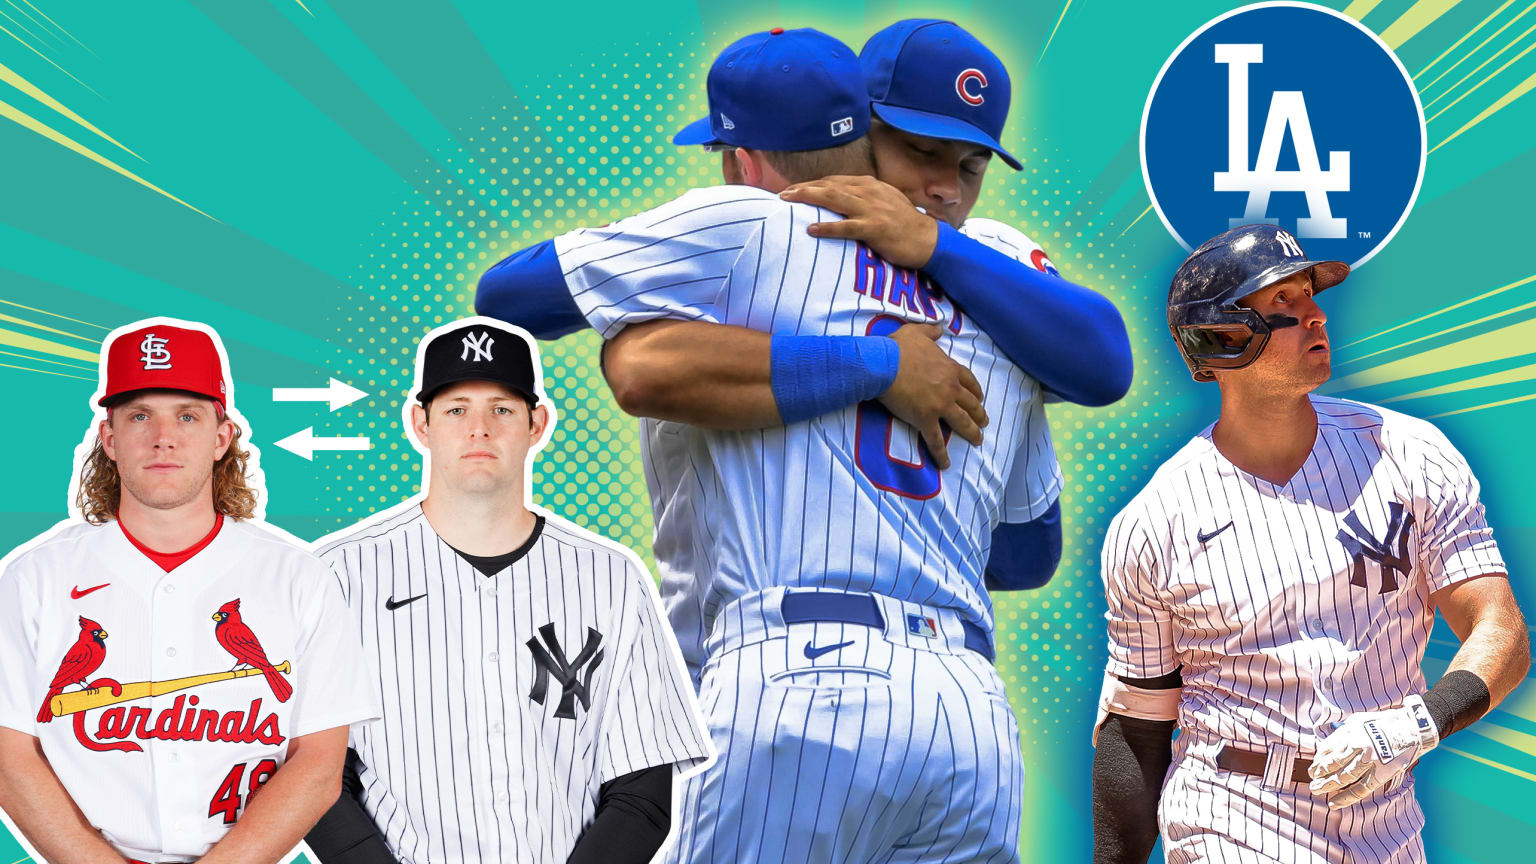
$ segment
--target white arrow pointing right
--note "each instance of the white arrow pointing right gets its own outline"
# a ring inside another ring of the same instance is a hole
[[[275,443],[275,445],[311,462],[316,451],[358,451],[371,449],[370,439],[366,437],[318,437],[314,436],[312,427],[307,427]]]
[[[360,399],[366,398],[369,394],[331,377],[326,388],[273,388],[273,401],[278,402],[307,401],[328,402],[329,410],[333,412]]]

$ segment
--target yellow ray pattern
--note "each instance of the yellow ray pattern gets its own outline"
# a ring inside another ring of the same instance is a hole
[[[99,97],[101,94],[64,68],[4,27],[0,25],[0,31],[3,31],[45,61],[80,85]]]
[[[1429,151],[1433,152],[1478,124],[1531,90],[1536,84],[1536,73],[1533,74],[1481,112]]]
[[[0,10],[0,17],[3,17],[18,29],[37,41],[41,44],[46,42],[45,38],[35,33],[23,23],[14,18],[7,12]]]
[[[1458,48],[1512,4],[1515,0],[1507,0],[1470,30],[1464,34],[1443,52],[1432,60],[1412,77],[1416,80],[1452,52]]]
[[[25,366],[6,363],[0,363],[0,367],[9,368],[38,373],[52,375],[86,381],[95,381],[96,379],[49,370],[36,368]]]
[[[1463,408],[1444,412],[1429,416],[1423,419],[1436,419],[1454,415],[1479,411],[1532,400],[1536,398],[1536,394],[1530,394],[1522,396],[1515,397]]]
[[[1381,0],[1354,0],[1343,10],[1343,14],[1358,20],[1362,19],[1378,6]]]
[[[3,64],[0,64],[0,79],[63,115],[134,156],[142,160],[141,156],[77,114]]]
[[[0,344],[26,349],[39,353],[85,361],[92,364],[99,364],[99,353],[56,343],[37,337],[0,327]]]
[[[1529,364],[1524,366],[1480,376],[1402,395],[1376,400],[1379,404],[1427,397],[1536,379],[1536,364]]]
[[[210,219],[214,218],[205,212],[139,176],[12,106],[0,100],[0,116],[10,119],[34,132],[100,164],[127,178],[132,180]]]
[[[1037,59],[1037,65],[1048,49],[1063,21],[1071,5],[1072,0],[1067,0],[1062,9],[1057,21],[1050,34]]]
[[[1339,346],[1338,349],[1347,348],[1377,338],[1436,316],[1479,301],[1529,283],[1536,281],[1536,274],[1517,281],[1434,311],[1378,332]]]
[[[1536,775],[1486,758],[1444,745],[1441,745],[1440,749],[1530,781],[1536,782]]]
[[[1121,233],[1119,236],[1124,237],[1127,232],[1153,209],[1153,205],[1149,204]]]
[[[1450,86],[1441,94],[1425,105],[1426,110],[1434,104],[1457,90],[1461,85],[1519,42],[1536,29],[1536,24],[1533,24],[1492,55]],[[1526,55],[1536,43],[1534,43],[1462,94],[1450,103],[1428,118],[1426,122],[1430,122],[1471,94],[1510,65]]]
[[[1346,390],[1407,379],[1529,353],[1529,346],[1536,342],[1536,317],[1470,338],[1336,379],[1327,388],[1332,391]],[[1451,330],[1459,329],[1477,322],[1470,322]],[[1535,302],[1526,306],[1536,306]]]
[[[19,308],[48,315],[65,320],[71,321],[104,330],[110,330],[111,328],[81,319],[74,318],[12,301],[4,299],[0,299],[0,303]]]
[[[0,320],[25,326],[33,329],[42,330],[94,344],[97,340],[33,322],[0,313]]]
[[[1460,2],[1460,0],[1419,0],[1381,33],[1381,39],[1394,51],[1402,44],[1420,32]]]
[[[1490,42],[1536,7],[1536,3],[1532,3],[1516,15],[1509,21],[1502,25],[1470,51],[1459,59],[1435,78],[1419,89],[1421,93],[1425,92],[1462,63],[1474,56]]]
[[[0,355],[4,355],[11,356],[27,360],[61,366],[70,369],[86,372],[96,372],[96,369],[69,363],[8,351],[0,350]]]
[[[78,45],[94,55],[96,53],[87,46],[67,30],[40,10],[27,0],[20,1],[30,8],[56,29],[67,36]]]

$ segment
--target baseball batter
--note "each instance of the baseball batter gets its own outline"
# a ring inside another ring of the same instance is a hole
[[[289,538],[261,524],[239,417],[234,415],[222,347],[204,326],[157,318],[115,330],[104,345],[97,403],[107,410],[83,448],[75,498],[82,520],[66,522],[8,556],[0,588],[0,783],[0,803],[41,859],[55,861],[277,861],[292,849],[338,794],[349,724],[378,717],[375,682],[359,649],[354,624],[326,567]]]
[[[658,555],[673,494],[682,489],[700,532],[688,548],[705,557],[689,584],[662,587],[689,592],[671,611],[686,640],[693,620],[709,633],[700,695],[722,758],[688,784],[674,861],[1017,860],[1020,766],[1016,725],[991,661],[991,611],[982,579],[993,525],[1035,519],[1052,506],[1061,481],[1040,410],[1041,390],[944,292],[912,270],[892,265],[860,243],[813,238],[806,227],[835,218],[821,208],[787,203],[767,191],[735,185],[691,192],[672,203],[601,229],[566,234],[552,244],[566,285],[587,320],[605,336],[658,319],[695,319],[773,334],[775,339],[879,338],[910,324],[934,324],[939,346],[974,372],[992,429],[985,440],[950,441],[951,465],[943,472],[911,431],[878,404],[830,400],[783,426],[744,432],[649,426],[648,472],[658,513]],[[768,117],[788,114],[805,122],[752,142],[769,153],[838,147],[839,129],[854,135],[867,123],[863,78],[846,47],[808,31],[773,31],[741,40],[723,53],[711,73],[709,133],[769,128]],[[776,99],[765,98],[751,70],[794,70],[816,62],[841,86],[834,91],[790,83]],[[775,159],[741,157],[740,179],[774,186]],[[773,391],[786,421],[796,394]],[[663,464],[655,444],[666,435],[677,441]],[[1014,231],[1009,234],[1025,256],[1036,247]]]
[[[488,861],[612,864],[650,861],[669,831],[674,777],[712,755],[676,643],[663,622],[653,580],[633,553],[527,503],[531,456],[549,437],[555,417],[539,386],[538,360],[526,335],[486,318],[449,323],[429,334],[420,348],[416,398],[405,417],[427,460],[426,494],[319,545],[362,632],[364,652],[377,662],[384,702],[383,723],[359,729],[354,740],[362,806],[387,844],[387,854],[403,862]],[[324,861],[376,861],[376,856],[330,856],[356,840],[344,826],[322,823],[308,841]]]
[[[1339,261],[1308,261],[1295,237],[1273,225],[1249,225],[1212,238],[1190,255],[1175,274],[1168,302],[1169,327],[1196,380],[1219,383],[1221,416],[1168,461],[1111,524],[1103,550],[1110,654],[1096,731],[1094,774],[1095,861],[1145,862],[1160,829],[1168,862],[1423,862],[1422,814],[1414,798],[1411,767],[1443,738],[1477,720],[1520,682],[1529,664],[1528,638],[1468,465],[1441,432],[1426,422],[1367,404],[1312,395],[1331,372],[1326,318],[1313,295],[1344,280],[1349,268]],[[1446,674],[1428,688],[1420,665],[1438,609],[1462,642]]]

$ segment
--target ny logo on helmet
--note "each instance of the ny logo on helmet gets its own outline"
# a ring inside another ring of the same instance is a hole
[[[1265,215],[1273,192],[1304,192],[1309,216],[1297,218],[1296,235],[1308,238],[1342,239],[1347,236],[1347,219],[1332,216],[1328,193],[1350,191],[1350,151],[1329,151],[1329,168],[1322,169],[1302,91],[1276,91],[1272,94],[1254,167],[1249,170],[1249,65],[1263,63],[1263,44],[1215,44],[1215,62],[1228,66],[1228,170],[1214,172],[1214,192],[1248,192],[1244,214],[1230,218],[1229,227],[1259,222],[1277,223]],[[1296,170],[1279,170],[1282,143],[1289,128],[1298,166]]]
[[[141,362],[145,370],[171,370],[171,355],[168,349],[168,339],[154,336],[151,332],[146,334],[140,345],[141,357]]]
[[[463,349],[461,353],[461,360],[489,361],[493,359],[491,350],[494,340],[488,332],[481,331],[477,333],[468,334],[462,338]]]
[[[1352,511],[1344,517],[1346,528],[1339,531],[1337,537],[1348,553],[1353,556],[1353,572],[1350,582],[1354,586],[1368,589],[1365,563],[1367,559],[1377,561],[1381,571],[1380,595],[1399,588],[1395,573],[1407,578],[1413,566],[1408,554],[1408,541],[1414,522],[1413,515],[1405,511],[1400,502],[1389,502],[1389,519],[1385,537],[1378,542]]]

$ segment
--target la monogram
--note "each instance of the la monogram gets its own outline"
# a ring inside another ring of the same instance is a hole
[[[587,628],[586,642],[574,660],[567,661],[556,635],[554,624],[550,623],[540,627],[539,632],[544,641],[541,645],[538,637],[530,638],[527,642],[535,663],[536,678],[529,696],[536,703],[544,705],[549,676],[553,675],[562,686],[563,692],[554,717],[566,719],[575,719],[575,700],[579,699],[584,710],[590,710],[590,685],[593,674],[603,658],[602,634],[592,628]]]

